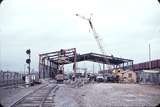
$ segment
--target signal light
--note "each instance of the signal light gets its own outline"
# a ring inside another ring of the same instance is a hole
[[[32,53],[31,52],[30,49],[26,50],[27,55],[28,54]]]
[[[26,59],[26,63],[29,64],[31,63],[31,59]]]
[[[4,0],[0,0],[0,5],[1,3],[1,2]]]

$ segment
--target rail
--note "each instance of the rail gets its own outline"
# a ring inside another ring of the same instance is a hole
[[[55,90],[59,87],[55,84],[54,86],[53,84],[51,85],[48,84],[44,86],[39,88],[36,90],[35,90],[29,94],[25,96],[12,105],[11,107],[26,107],[24,106],[31,107],[35,106],[38,107],[45,107],[46,104],[48,106],[46,107],[51,106],[54,104],[53,97],[54,96],[50,96],[50,94],[53,90],[54,92],[55,93],[54,89]]]

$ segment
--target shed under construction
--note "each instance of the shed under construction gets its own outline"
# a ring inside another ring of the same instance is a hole
[[[82,61],[91,61],[99,63],[108,65],[112,65],[114,69],[115,68],[121,68],[126,69],[124,68],[131,69],[133,68],[133,60],[121,58],[110,56],[105,55],[101,54],[93,53],[79,54],[76,52],[76,48],[72,48],[70,49],[62,49],[59,51],[51,52],[47,53],[39,54],[39,77],[41,78],[45,78],[50,77],[55,78],[55,77],[58,72],[58,70],[60,70],[64,71],[64,66],[65,64],[69,64],[73,63],[73,67],[74,75],[75,77],[76,69],[76,63]],[[105,61],[108,60],[107,62]]]

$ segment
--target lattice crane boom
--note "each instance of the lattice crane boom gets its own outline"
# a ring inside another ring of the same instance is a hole
[[[91,20],[91,16],[90,18],[87,18],[78,14],[75,15],[78,16],[83,19],[88,21],[91,29],[93,33],[93,35],[95,39],[98,46],[98,47],[103,55],[106,55],[105,49],[103,47],[102,42],[99,35],[98,34],[95,29]],[[106,59],[106,63],[109,63],[108,59],[107,61]]]

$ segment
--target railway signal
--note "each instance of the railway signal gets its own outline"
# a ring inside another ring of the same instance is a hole
[[[29,64],[31,63],[31,60],[30,59],[26,59],[26,63]]]
[[[3,0],[0,0],[0,4],[1,4]]]
[[[27,65],[28,63],[28,69],[30,75],[30,65],[31,61],[30,56],[31,58],[30,53],[31,55],[31,50],[29,48],[27,51],[26,49],[26,54],[28,54],[28,58],[26,60]]]
[[[27,55],[28,54],[32,53],[31,52],[30,49],[26,50]]]

